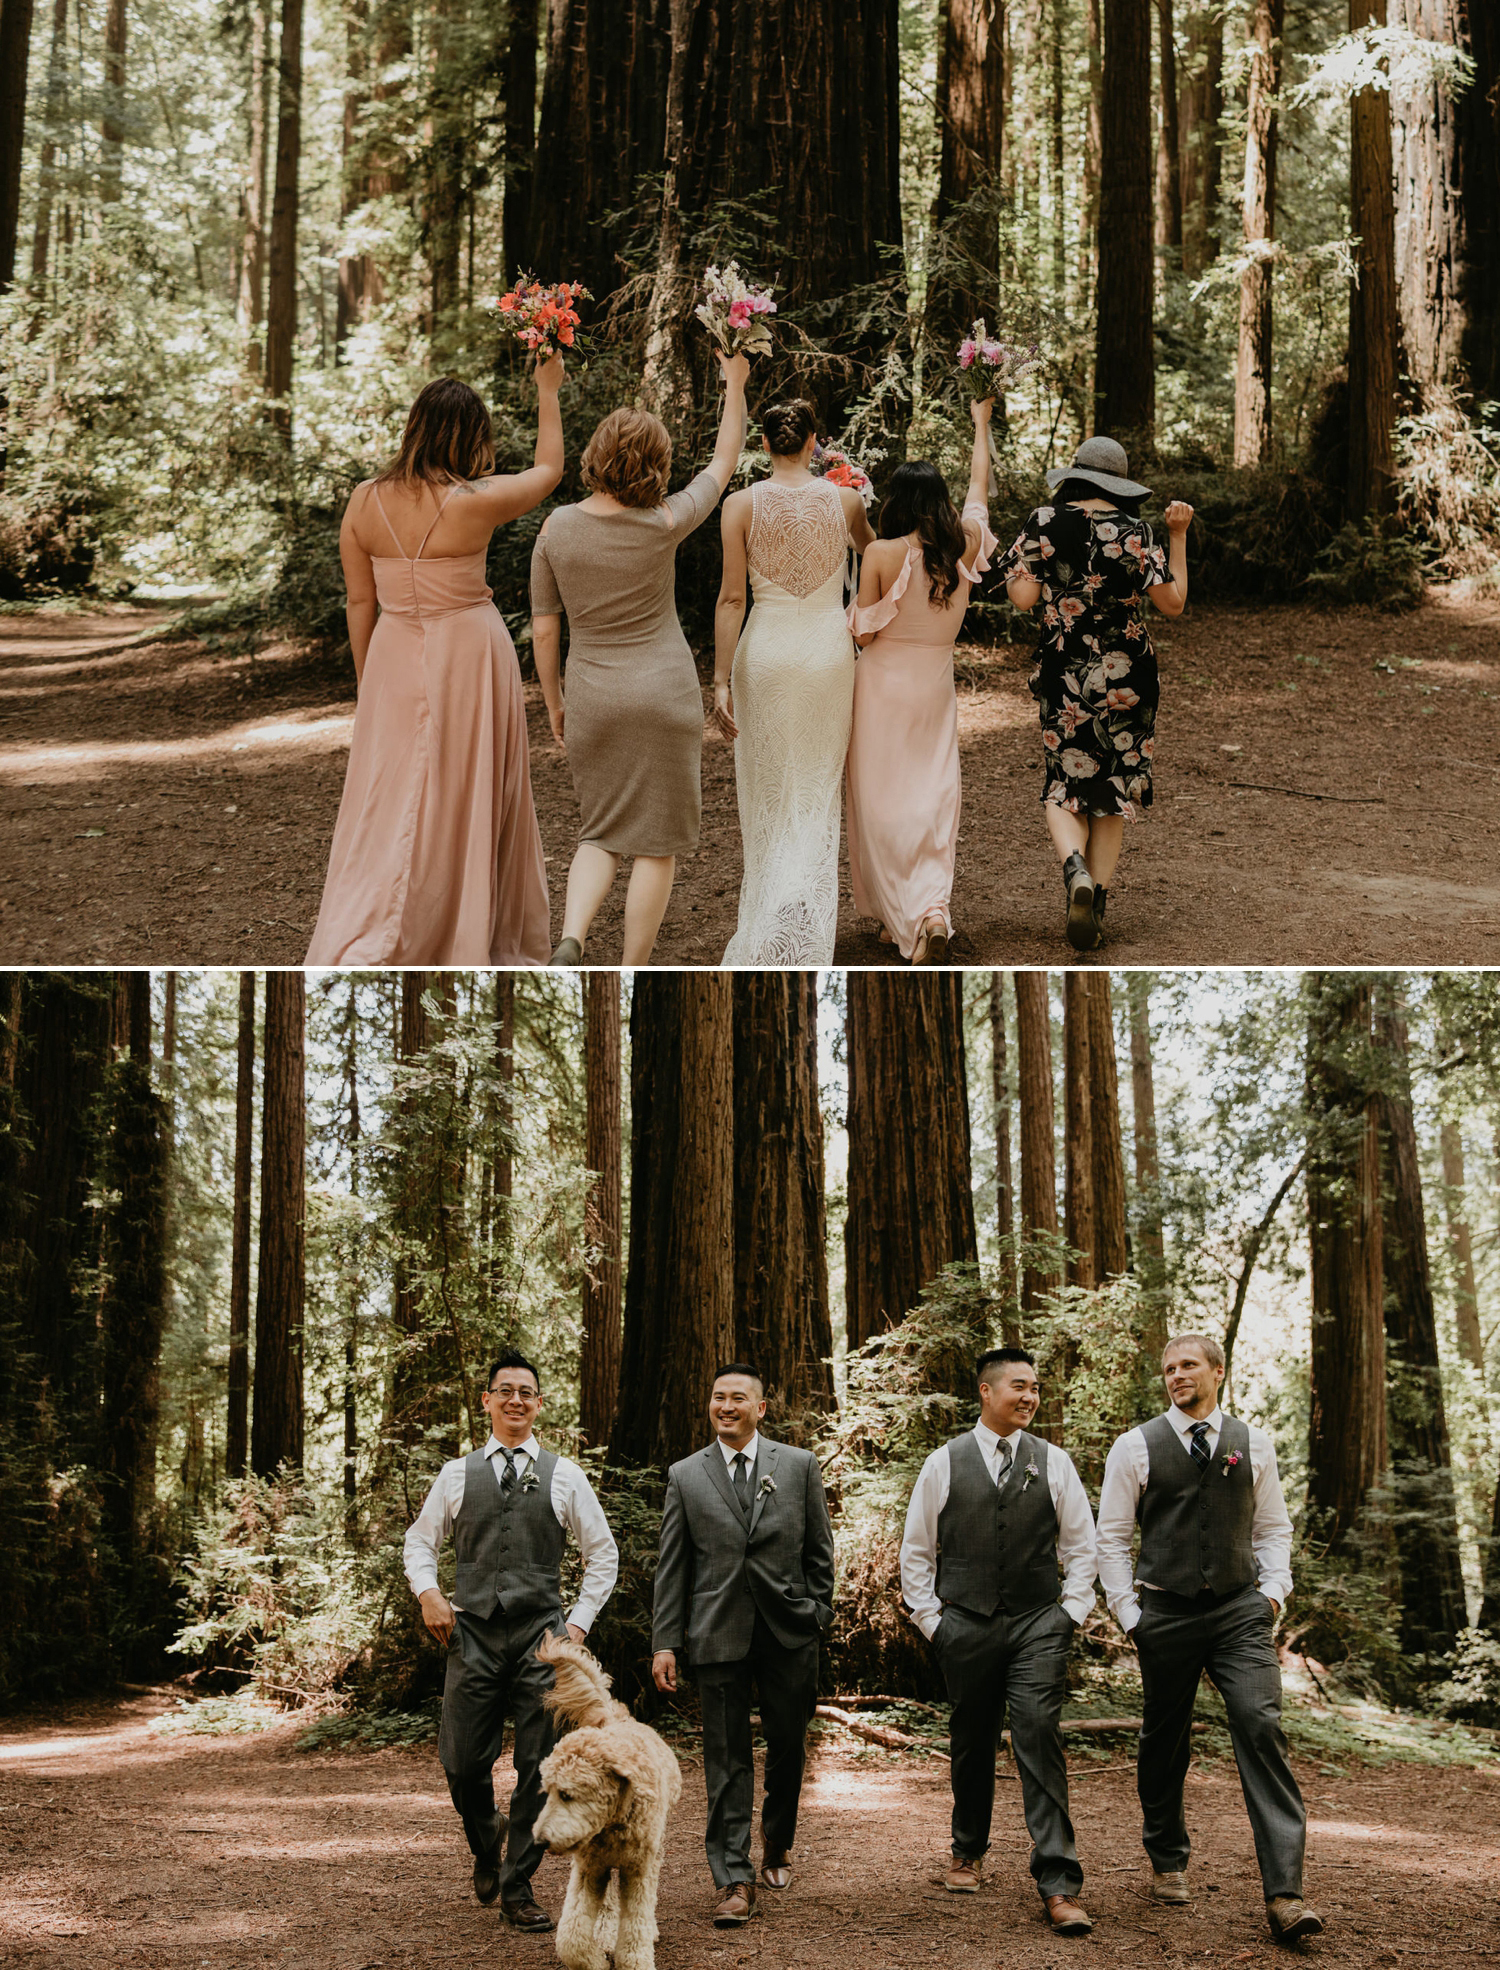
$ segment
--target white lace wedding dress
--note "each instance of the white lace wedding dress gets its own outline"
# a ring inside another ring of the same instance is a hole
[[[744,866],[737,930],[723,956],[726,965],[789,967],[826,965],[832,961],[837,915],[841,786],[851,726],[855,655],[844,612],[844,576],[849,538],[839,490],[821,479],[802,487],[763,481],[755,485],[747,554],[753,605],[736,650],[732,674],[737,788]]]

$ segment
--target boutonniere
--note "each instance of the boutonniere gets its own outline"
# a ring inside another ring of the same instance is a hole
[[[527,1492],[536,1490],[540,1484],[534,1468],[530,1468],[520,1481],[520,1490]]]
[[[761,1497],[766,1497],[775,1492],[777,1487],[773,1476],[766,1473],[759,1481],[758,1492]]]
[[[1221,1461],[1221,1467],[1223,1474],[1227,1477],[1231,1470],[1241,1461],[1239,1452],[1230,1452]]]
[[[1021,1489],[1023,1493],[1031,1481],[1039,1476],[1038,1468],[1034,1462],[1029,1462],[1026,1467]]]

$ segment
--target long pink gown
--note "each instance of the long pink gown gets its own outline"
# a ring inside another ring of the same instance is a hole
[[[543,965],[550,955],[548,887],[531,786],[523,688],[514,645],[485,583],[485,551],[422,559],[431,526],[413,558],[405,555],[381,504],[397,553],[371,557],[380,611],[360,684],[352,742],[320,913],[305,962],[316,965]]]
[[[940,913],[951,934],[951,902],[962,793],[952,658],[972,586],[987,569],[995,541],[982,506],[965,505],[964,518],[980,525],[980,543],[971,565],[960,562],[958,584],[944,608],[934,609],[917,536],[908,536],[906,563],[889,593],[868,609],[851,604],[847,619],[855,635],[879,631],[860,651],[855,668],[853,722],[846,768],[846,822],[854,905],[859,914],[878,918],[892,934],[904,958],[911,959],[919,926],[929,914]]]

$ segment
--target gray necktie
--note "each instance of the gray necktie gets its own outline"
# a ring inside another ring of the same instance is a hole
[[[1204,1421],[1198,1421],[1191,1425],[1191,1454],[1196,1464],[1201,1468],[1209,1465],[1210,1455],[1207,1440],[1210,1425]]]
[[[999,1446],[999,1464],[997,1476],[997,1488],[1004,1484],[1010,1473],[1013,1460],[1013,1452],[1011,1444],[1003,1439]]]
[[[499,1452],[506,1459],[506,1468],[500,1480],[500,1488],[503,1493],[513,1489],[517,1482],[517,1472],[515,1460],[516,1453],[502,1445]]]
[[[733,1463],[733,1483],[737,1498],[742,1511],[748,1511],[748,1458],[744,1452],[734,1454]]]

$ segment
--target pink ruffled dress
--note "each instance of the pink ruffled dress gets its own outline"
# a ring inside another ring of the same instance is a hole
[[[962,518],[977,523],[981,541],[970,565],[960,561],[958,586],[943,609],[934,608],[917,537],[908,537],[906,563],[889,593],[869,608],[850,605],[847,621],[856,636],[879,632],[859,653],[855,674],[852,732],[846,767],[846,820],[854,904],[860,914],[877,918],[890,930],[904,958],[911,959],[919,926],[929,914],[940,913],[951,933],[951,900],[962,793],[952,656],[972,587],[987,569],[996,543],[983,505],[966,504]]]
[[[550,956],[548,883],[531,788],[524,694],[514,645],[485,583],[485,551],[422,559],[431,526],[413,558],[405,555],[381,504],[397,553],[371,557],[380,610],[359,690],[352,742],[320,913],[305,962],[315,965],[542,966]]]

